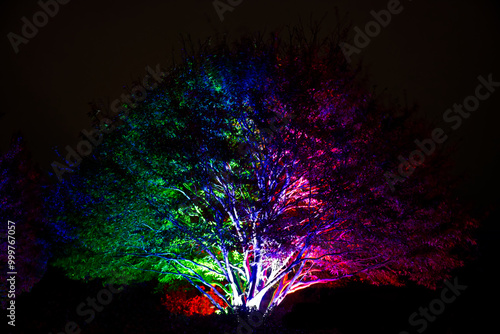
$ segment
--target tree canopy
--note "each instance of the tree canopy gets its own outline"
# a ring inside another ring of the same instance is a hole
[[[58,262],[75,279],[103,278],[110,280],[138,281],[156,278],[163,284],[185,279],[209,298],[217,308],[235,310],[257,308],[264,311],[272,310],[290,293],[313,285],[355,276],[377,284],[403,284],[409,280],[432,287],[453,269],[462,265],[464,250],[475,243],[470,234],[478,223],[466,215],[449,191],[447,170],[437,168],[439,157],[429,158],[393,193],[383,174],[397,163],[396,159],[426,127],[420,123],[408,124],[409,110],[393,110],[382,107],[349,66],[334,41],[320,43],[299,36],[289,43],[281,43],[279,39],[246,39],[234,44],[208,43],[173,67],[164,82],[133,109],[124,102],[121,114],[107,116],[124,123],[106,137],[91,157],[83,161],[77,173],[63,182],[61,193],[69,201],[59,215],[59,222],[72,228],[73,243]]]

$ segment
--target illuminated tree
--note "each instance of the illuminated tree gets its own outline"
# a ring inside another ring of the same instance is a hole
[[[316,284],[332,282],[355,276],[377,284],[404,284],[408,279],[432,287],[452,269],[462,265],[464,251],[475,242],[469,235],[477,225],[449,194],[446,171],[437,168],[438,157],[428,158],[396,192],[392,192],[383,175],[425,126],[405,127],[408,114],[401,110],[387,110],[377,104],[374,97],[360,84],[355,73],[349,68],[335,42],[320,44],[298,37],[286,46],[278,41],[246,40],[230,47],[223,43],[203,48],[196,54],[186,56],[184,63],[173,68],[163,84],[134,108],[124,102],[120,115],[106,115],[125,120],[81,166],[78,174],[64,182],[64,186],[72,203],[62,219],[74,228],[77,240],[59,262],[74,279],[99,277],[112,280],[119,276],[131,281],[157,278],[164,284],[182,278],[196,287],[220,310],[228,309],[242,312],[257,308],[264,312],[272,310],[290,293]]]

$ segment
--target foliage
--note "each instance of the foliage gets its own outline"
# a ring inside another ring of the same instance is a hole
[[[210,300],[194,288],[188,284],[185,283],[179,286],[164,286],[164,296],[162,300],[162,305],[170,312],[176,314],[180,314],[188,316],[191,316],[195,314],[202,315],[210,315],[215,313],[216,309],[214,305],[210,301]],[[199,287],[220,304],[224,302],[219,298],[209,289],[203,287]]]
[[[10,148],[6,153],[0,156],[0,221],[1,247],[0,259],[2,263],[1,284],[2,307],[6,307],[9,285],[6,279],[10,277],[6,272],[17,272],[15,276],[15,297],[24,292],[28,292],[42,277],[46,270],[47,261],[50,255],[49,239],[50,235],[50,230],[46,215],[44,196],[47,186],[47,182],[33,163],[24,141],[21,136],[18,134],[13,136]],[[13,267],[9,269],[8,264],[8,250],[14,250]],[[8,239],[8,228],[12,228],[13,232]],[[8,224],[9,220],[16,224]]]

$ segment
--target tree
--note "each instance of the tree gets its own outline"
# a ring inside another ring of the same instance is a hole
[[[12,139],[10,149],[4,154],[0,156],[0,215],[1,219],[0,232],[2,236],[0,260],[4,265],[2,269],[1,282],[2,307],[6,307],[9,299],[15,298],[24,292],[29,292],[34,285],[42,278],[46,270],[50,252],[50,248],[48,240],[49,230],[45,209],[44,196],[47,181],[32,161],[25,143],[20,134],[15,134]],[[10,291],[10,283],[6,279],[15,276],[15,293]],[[11,275],[7,272],[17,272],[17,275]]]
[[[471,233],[478,223],[469,218],[448,189],[450,180],[439,156],[429,158],[393,193],[383,174],[398,162],[394,160],[427,128],[422,122],[409,121],[410,110],[390,110],[380,106],[346,62],[335,41],[318,42],[298,34],[286,45],[277,38],[244,40],[232,46],[222,43],[202,46],[196,54],[185,55],[185,62],[174,67],[162,85],[134,109],[125,102],[119,115],[107,114],[119,124],[126,122],[106,137],[98,150],[81,164],[78,174],[63,184],[71,201],[70,209],[64,214],[64,222],[75,227],[76,242],[58,262],[74,278],[101,278],[113,280],[118,274],[130,281],[158,278],[163,284],[185,279],[207,297],[220,310],[228,309],[243,312],[253,309],[269,312],[294,291],[355,276],[374,283],[400,285],[410,280],[432,287],[453,269],[464,264],[463,255],[474,242]]]

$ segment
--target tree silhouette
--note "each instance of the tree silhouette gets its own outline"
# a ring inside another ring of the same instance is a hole
[[[67,269],[70,277],[83,279],[97,277],[113,280],[120,276],[132,281],[156,278],[165,284],[182,278],[193,285],[219,309],[243,312],[253,309],[269,312],[282,302],[286,295],[316,284],[332,282],[355,276],[377,284],[403,284],[410,280],[432,287],[452,269],[463,265],[464,251],[475,242],[469,235],[478,223],[469,218],[456,200],[450,195],[447,171],[436,167],[442,163],[439,157],[430,157],[393,193],[383,174],[394,165],[394,160],[426,127],[420,123],[407,124],[410,111],[384,109],[360,82],[357,74],[347,64],[334,40],[318,41],[298,34],[287,44],[277,39],[247,39],[230,46],[225,42],[202,46],[197,53],[186,55],[184,63],[175,66],[162,84],[133,110],[125,102],[119,115],[108,113],[108,117],[127,119],[126,123],[104,138],[103,142],[90,158],[82,163],[78,173],[62,184],[71,201],[62,216],[65,224],[75,227],[75,243],[57,263]]]
[[[32,161],[25,143],[20,135],[16,134],[12,139],[10,149],[4,154],[0,156],[0,215],[1,219],[0,232],[2,236],[0,258],[3,265],[1,276],[2,282],[1,287],[2,307],[7,306],[10,286],[6,279],[12,276],[7,272],[17,272],[15,283],[15,297],[24,292],[28,292],[44,275],[50,253],[50,249],[48,240],[49,234],[49,228],[47,220],[44,199],[44,194],[47,181]],[[12,267],[8,266],[9,260],[13,261]]]

